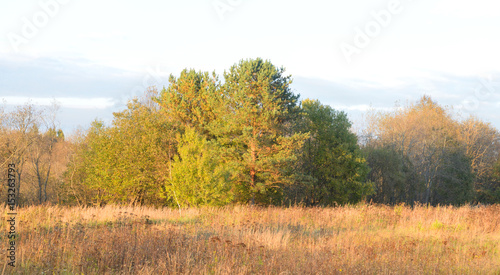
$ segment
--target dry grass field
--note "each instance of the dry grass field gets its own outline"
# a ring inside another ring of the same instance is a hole
[[[6,265],[6,255],[2,256],[3,273],[8,274],[293,274],[500,274],[500,205],[476,208],[466,207],[428,207],[361,205],[330,208],[266,208],[243,206],[176,210],[135,207],[108,206],[101,208],[87,208],[51,206],[26,207],[18,209],[17,221],[16,268]],[[7,232],[7,209],[5,209],[1,232]],[[7,237],[2,233],[1,251],[7,250]]]

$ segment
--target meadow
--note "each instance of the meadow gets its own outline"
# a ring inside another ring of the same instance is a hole
[[[350,206],[328,208],[235,206],[220,208],[197,208],[181,209],[112,206],[90,207],[34,206],[18,208],[17,215],[16,267],[9,266],[2,255],[2,274],[500,274],[500,205],[480,207],[459,207],[393,206],[359,204]],[[8,210],[5,208],[0,230],[7,232]],[[6,234],[1,234],[1,251],[5,252],[7,248]]]

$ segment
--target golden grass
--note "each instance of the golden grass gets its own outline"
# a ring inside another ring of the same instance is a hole
[[[101,208],[85,208],[53,206],[24,207],[18,210],[18,235],[16,268],[5,266],[4,273],[39,274],[202,274],[428,274],[500,274],[500,205],[477,208],[432,207],[380,206],[361,204],[360,205],[331,208],[264,208],[244,206],[176,210],[139,207],[108,206]],[[1,251],[7,251],[6,236],[2,233]],[[1,230],[6,233],[6,208]],[[2,256],[3,264],[7,260]]]

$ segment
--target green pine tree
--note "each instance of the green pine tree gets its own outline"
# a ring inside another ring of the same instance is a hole
[[[301,200],[311,205],[330,205],[334,203],[344,204],[357,202],[373,192],[372,184],[365,181],[369,169],[365,160],[362,156],[358,145],[356,135],[350,132],[351,124],[348,119],[346,113],[335,111],[330,106],[322,105],[319,101],[306,99],[302,103],[304,116],[300,126],[302,132],[309,132],[310,136],[305,142],[300,159],[302,173],[312,179],[303,189]]]
[[[224,74],[224,83],[222,89],[224,103],[217,110],[216,115],[217,119],[210,124],[210,130],[225,147],[225,155],[233,170],[233,180],[239,189],[239,200],[255,203],[256,197],[260,203],[268,203],[269,196],[280,191],[280,186],[289,183],[288,169],[297,158],[296,153],[301,146],[307,135],[298,133],[292,135],[287,128],[297,110],[298,95],[294,95],[290,89],[291,77],[284,75],[284,69],[276,67],[268,61],[260,59],[241,61]]]

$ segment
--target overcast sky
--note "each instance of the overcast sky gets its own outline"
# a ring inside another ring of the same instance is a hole
[[[48,104],[55,98],[61,106],[59,118],[63,130],[70,131],[79,125],[86,127],[96,118],[112,121],[112,112],[123,109],[126,101],[152,85],[166,86],[169,74],[177,75],[185,68],[221,73],[241,59],[261,57],[287,69],[294,79],[293,89],[304,98],[315,98],[337,109],[345,110],[355,123],[367,109],[388,110],[398,102],[418,100],[424,94],[429,95],[440,104],[451,106],[465,114],[474,114],[500,129],[500,15],[498,2],[482,0],[358,0],[354,1],[236,0],[141,1],[51,0],[24,1],[0,0],[0,97],[8,106],[25,103],[29,99],[38,104]]]

